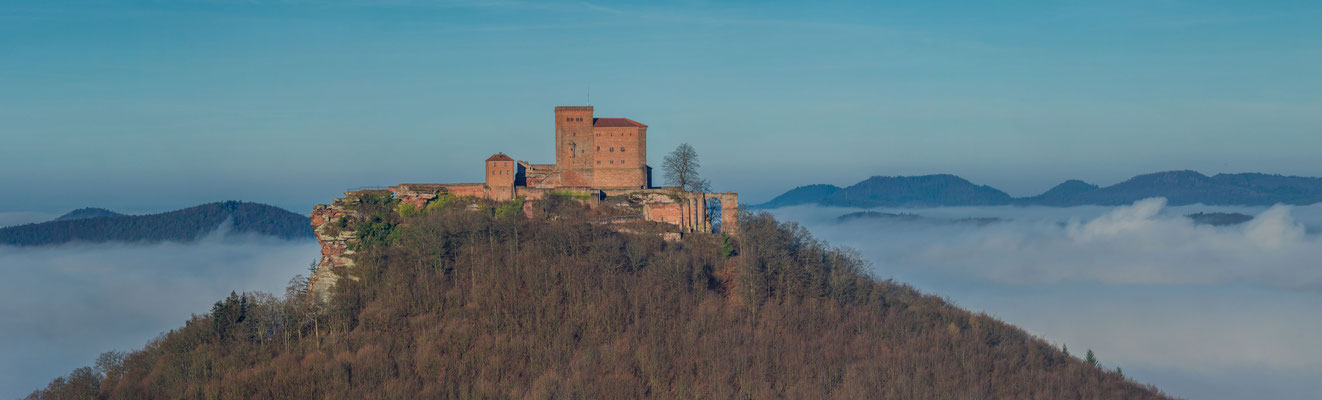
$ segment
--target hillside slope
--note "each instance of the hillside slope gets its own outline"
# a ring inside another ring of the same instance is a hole
[[[285,300],[259,295],[234,295],[126,357],[109,354],[94,368],[81,369],[29,397],[38,400],[72,392],[93,393],[104,399],[383,398],[873,398],[1160,399],[1161,393],[1068,356],[1041,339],[985,315],[971,313],[901,284],[867,277],[862,260],[813,239],[798,225],[778,223],[767,214],[744,215],[737,240],[709,234],[688,235],[682,242],[668,242],[653,234],[632,234],[589,222],[597,216],[574,200],[554,197],[520,209],[480,201],[456,202],[405,218],[395,212],[397,201],[370,198],[357,205],[361,219],[347,223],[356,233],[357,262],[323,305],[306,292],[306,280],[293,282]]]
[[[231,233],[250,233],[273,236],[285,239],[298,239],[313,238],[308,218],[277,207],[256,203],[227,201],[206,204],[165,213],[144,215],[91,216],[15,226],[0,229],[0,245],[30,246],[49,245],[75,242],[154,242],[167,241],[190,242],[209,234],[228,221]]]

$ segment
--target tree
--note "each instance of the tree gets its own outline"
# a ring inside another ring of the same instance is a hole
[[[709,182],[701,178],[698,172],[700,165],[696,151],[686,142],[677,147],[674,151],[665,157],[663,164],[663,169],[667,182],[686,191],[697,192],[707,192],[710,188]]]
[[[117,377],[120,371],[124,361],[127,356],[125,352],[112,350],[103,353],[98,356],[95,361],[94,370],[98,375],[104,378],[113,377]]]
[[[1092,350],[1090,348],[1086,354],[1085,358],[1085,362],[1095,367],[1099,366],[1099,363]]]

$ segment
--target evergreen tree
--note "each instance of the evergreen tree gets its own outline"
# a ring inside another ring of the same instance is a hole
[[[1095,356],[1095,355],[1091,349],[1086,352],[1085,362],[1095,367],[1100,365],[1099,363]]]

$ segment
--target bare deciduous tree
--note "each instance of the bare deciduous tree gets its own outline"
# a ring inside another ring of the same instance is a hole
[[[708,181],[701,178],[698,172],[700,165],[696,151],[686,142],[677,147],[674,151],[665,157],[663,164],[663,171],[669,184],[679,187],[683,190],[695,192],[706,192],[711,188]]]

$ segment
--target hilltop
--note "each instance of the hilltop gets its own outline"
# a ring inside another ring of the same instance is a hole
[[[812,185],[795,188],[767,202],[748,207],[756,210],[803,204],[844,207],[872,208],[877,207],[903,207],[1029,205],[1052,206],[1121,205],[1152,197],[1166,197],[1171,205],[1187,205],[1192,204],[1261,206],[1277,204],[1305,205],[1322,202],[1322,178],[1275,175],[1256,173],[1220,174],[1209,177],[1193,170],[1161,172],[1137,176],[1115,185],[1103,187],[1078,180],[1069,180],[1037,196],[1014,198],[992,187],[974,184],[962,178],[947,174],[906,177],[887,177],[875,176],[843,189],[832,185]]]
[[[169,398],[862,398],[1103,398],[1162,399],[1160,392],[1069,355],[1040,338],[984,314],[972,313],[900,283],[873,278],[859,257],[819,241],[795,224],[778,222],[767,213],[740,215],[738,236],[691,232],[675,239],[672,225],[637,221],[622,227],[605,221],[622,201],[606,197],[597,205],[569,194],[554,193],[540,200],[502,202],[481,198],[440,196],[418,208],[387,195],[364,195],[340,204],[346,210],[326,227],[341,227],[355,264],[335,267],[341,277],[323,303],[302,278],[294,280],[283,300],[262,294],[234,294],[134,353],[101,356],[95,368],[78,369],[30,397],[38,400],[81,391],[106,399]]]
[[[191,242],[217,230],[224,224],[229,233],[266,235],[286,239],[311,239],[312,233],[308,218],[274,206],[250,202],[226,201],[206,204],[165,213],[142,215],[122,215],[108,210],[91,208],[76,210],[52,221],[0,228],[0,245],[29,246],[52,245],[73,242],[126,242],[149,243],[166,241]]]
[[[90,207],[86,208],[77,209],[56,218],[55,221],[61,221],[105,217],[110,217],[124,215],[107,209]]]

